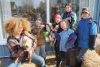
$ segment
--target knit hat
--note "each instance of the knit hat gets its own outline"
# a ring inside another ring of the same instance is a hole
[[[56,13],[54,16],[54,18],[61,18],[61,17],[60,13]]]

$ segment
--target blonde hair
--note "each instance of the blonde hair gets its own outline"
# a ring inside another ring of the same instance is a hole
[[[70,28],[69,22],[67,20],[63,20],[59,23],[62,24],[60,23],[65,22],[68,29],[69,28]]]
[[[21,26],[23,28],[23,32],[26,31],[31,31],[31,25],[29,21],[26,20],[28,19],[15,17],[11,17],[6,20],[4,26],[5,24],[5,28],[6,32],[10,35],[13,35],[14,36],[18,34],[18,30],[20,29]]]

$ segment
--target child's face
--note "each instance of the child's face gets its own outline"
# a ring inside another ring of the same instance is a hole
[[[56,19],[55,17],[55,23],[57,23],[57,24],[62,20],[61,17],[57,17]]]
[[[82,12],[81,16],[84,20],[85,19],[89,17],[89,13],[85,12]]]
[[[70,12],[71,11],[71,7],[70,6],[66,6],[65,9],[66,12]]]
[[[63,22],[60,22],[60,27],[63,29],[67,29],[69,27],[67,26],[65,21],[61,21]]]
[[[41,21],[37,21],[36,24],[36,26],[41,26],[42,21],[41,23]]]

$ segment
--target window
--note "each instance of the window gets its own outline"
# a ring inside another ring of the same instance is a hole
[[[91,5],[93,6],[95,5],[91,4],[92,3],[90,2],[94,3],[94,1],[97,1],[95,0],[93,0],[93,2],[91,0],[0,0],[0,41],[1,41],[0,44],[2,44],[1,42],[5,42],[6,37],[7,39],[7,34],[5,33],[3,25],[4,23],[2,22],[6,21],[4,20],[11,16],[20,16],[28,18],[29,21],[33,23],[35,22],[33,21],[35,21],[37,17],[41,17],[46,24],[47,21],[47,23],[51,21],[52,23],[52,18],[54,14],[58,11],[60,11],[61,13],[65,10],[63,10],[64,6],[67,2],[71,2],[72,4],[72,9],[75,13],[76,12],[78,18],[80,17],[80,13],[82,8],[84,7],[88,7],[92,10],[92,14],[94,14],[93,11],[93,7],[91,7]]]
[[[64,10],[64,6],[67,2],[71,2],[72,4],[72,10],[77,13],[77,17],[79,14],[79,0],[50,0],[50,13],[51,21],[52,23],[52,18],[55,13],[59,11],[61,14]]]
[[[50,14],[51,20],[52,20],[52,16],[58,11],[62,12],[61,13],[65,10],[63,10],[64,6],[67,2],[71,2],[72,4],[72,9],[75,13],[76,12],[78,19],[80,17],[80,13],[83,7],[89,7],[89,0],[50,0]],[[52,22],[52,21],[51,21],[51,22]]]
[[[34,22],[35,19],[36,21],[36,17],[41,17],[45,23],[46,21],[45,17],[46,19],[46,14],[45,10],[46,12],[45,0],[13,0],[15,1],[11,0],[10,4],[11,2],[11,8],[12,16],[17,16],[15,15],[24,17],[28,18],[29,21]]]
[[[0,0],[0,41],[1,41],[0,43],[1,46],[1,43],[3,46],[3,43],[2,43],[1,42],[3,42],[4,42],[5,45],[6,41],[5,39],[7,38],[7,34],[5,33],[4,26],[4,22],[8,17],[13,16],[19,16],[28,18],[29,21],[33,23],[34,23],[34,22],[36,19],[36,17],[41,17],[45,23],[46,21],[46,4],[45,0]]]

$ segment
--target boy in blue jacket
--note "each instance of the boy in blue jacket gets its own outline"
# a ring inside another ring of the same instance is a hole
[[[69,58],[66,57],[66,53],[68,55],[67,53],[70,49],[74,47],[74,42],[76,39],[76,37],[74,33],[74,30],[70,29],[69,27],[69,23],[65,21],[61,21],[60,24],[60,28],[63,30],[59,32],[58,30],[56,34],[57,45],[59,45],[59,59],[58,57],[56,67],[59,67],[60,62],[62,61],[63,64],[63,61],[66,66],[67,65],[69,65],[69,62],[67,62],[65,63],[64,61],[67,61]],[[64,67],[63,65],[62,67]]]
[[[82,11],[81,15],[81,19],[78,23],[77,29],[78,41],[78,47],[80,48],[79,55],[77,57],[79,61],[80,59],[81,61],[82,57],[86,51],[86,50],[90,48],[90,49],[94,49],[95,39],[96,41],[97,30],[97,26],[96,22],[92,21],[92,18],[90,17],[90,13],[88,9],[89,8],[83,8]]]

